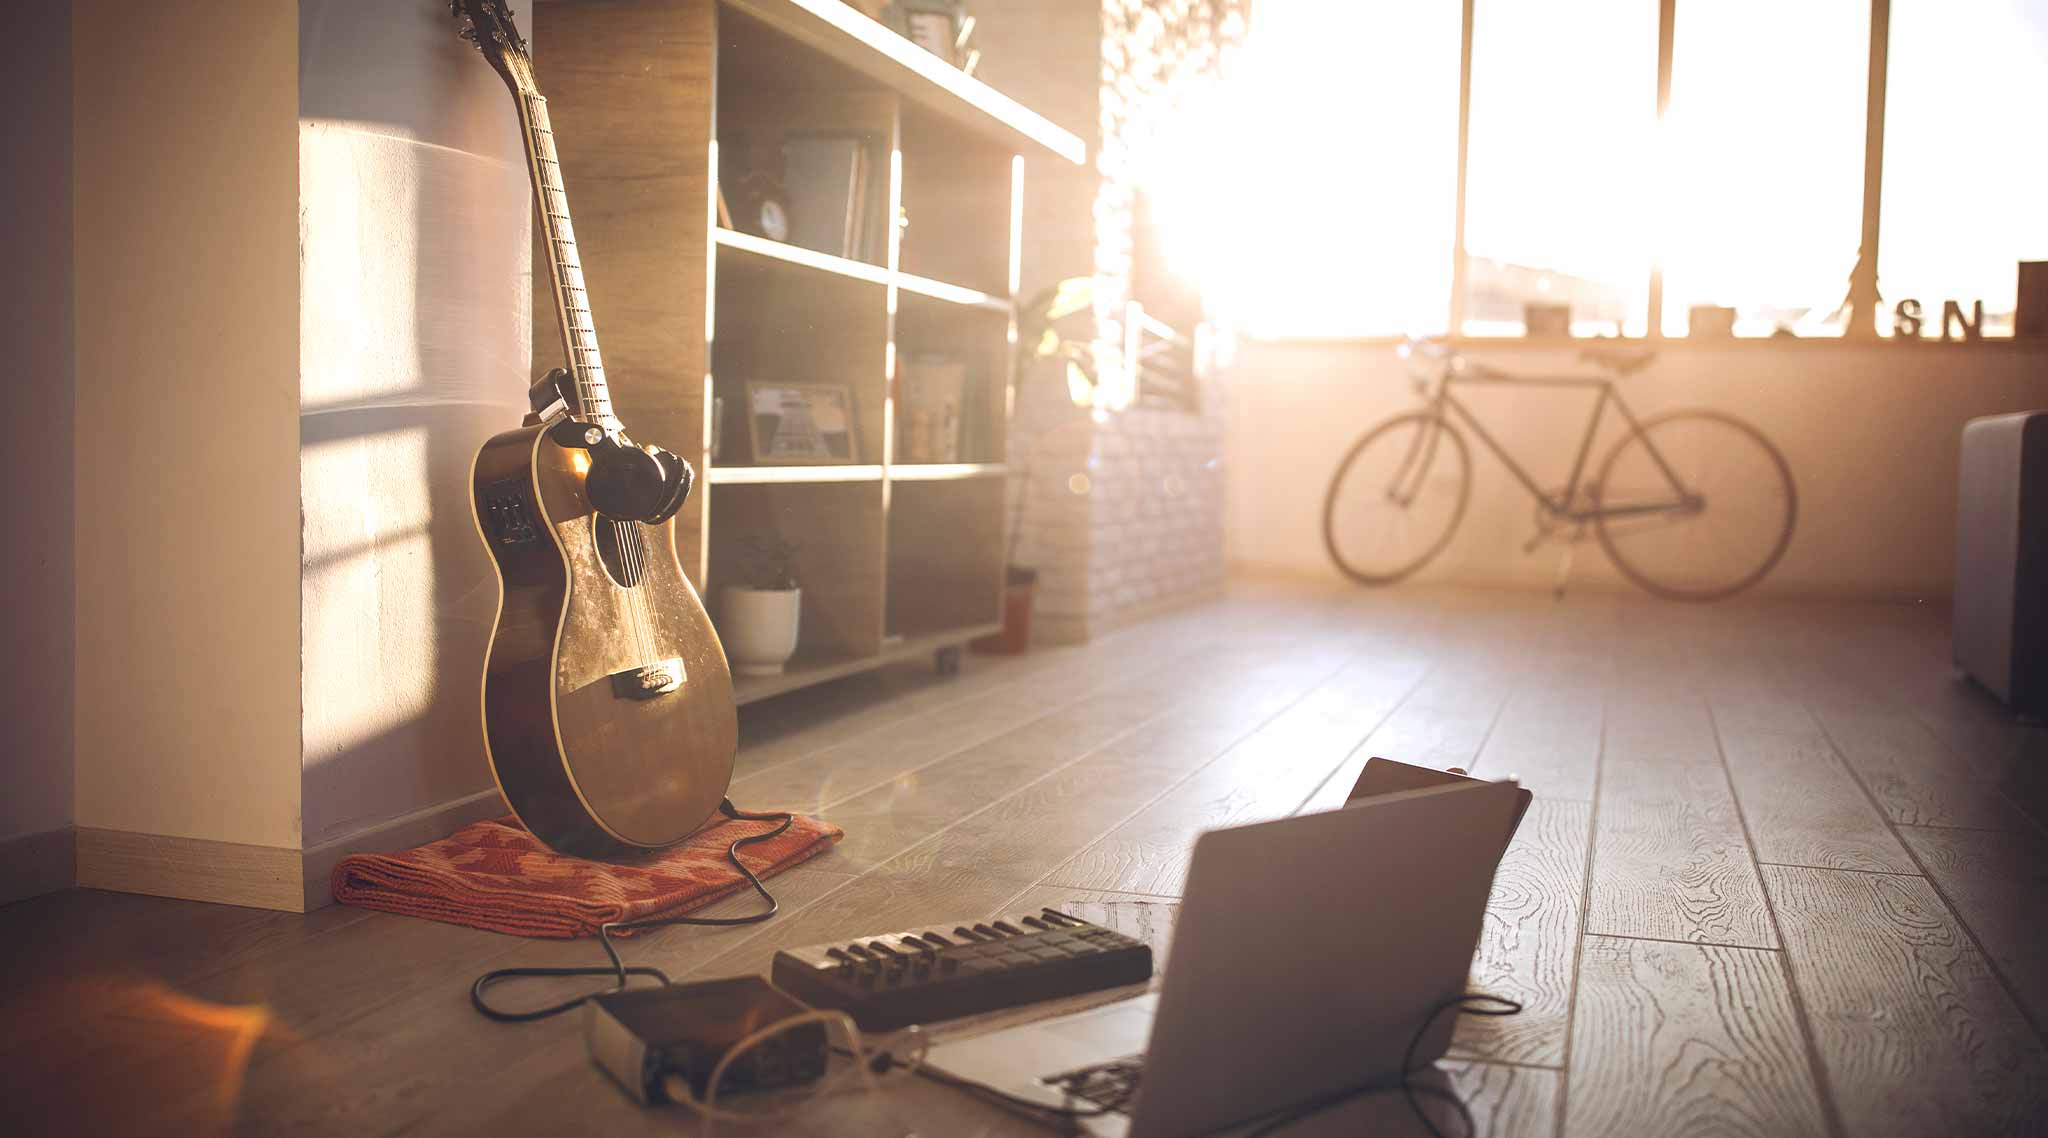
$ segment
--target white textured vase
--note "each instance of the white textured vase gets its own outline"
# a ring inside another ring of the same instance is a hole
[[[801,589],[765,590],[726,585],[720,589],[720,616],[718,629],[732,672],[741,675],[781,675],[798,642]]]

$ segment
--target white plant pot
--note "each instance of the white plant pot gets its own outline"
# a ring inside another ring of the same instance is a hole
[[[744,675],[780,675],[798,644],[801,589],[765,590],[727,585],[720,590],[721,619],[717,627],[733,673]]]

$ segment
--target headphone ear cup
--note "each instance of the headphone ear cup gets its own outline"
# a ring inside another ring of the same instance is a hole
[[[618,520],[643,520],[656,513],[669,496],[669,474],[657,458],[638,448],[613,444],[590,448],[591,466],[585,480],[585,492],[597,512]]]
[[[695,476],[693,467],[678,455],[657,446],[647,448],[663,470],[667,495],[661,506],[646,520],[648,524],[661,524],[678,512],[694,485]]]

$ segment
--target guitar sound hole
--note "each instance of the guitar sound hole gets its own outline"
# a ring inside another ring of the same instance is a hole
[[[640,522],[618,521],[598,515],[595,519],[595,542],[600,561],[608,575],[623,588],[635,587],[642,580],[647,558],[647,547]]]

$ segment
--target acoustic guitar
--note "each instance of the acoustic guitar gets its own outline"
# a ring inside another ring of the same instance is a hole
[[[483,726],[487,753],[499,788],[522,823],[552,849],[582,857],[619,857],[676,843],[704,824],[726,795],[736,753],[737,717],[728,662],[704,608],[675,555],[672,519],[692,486],[693,472],[680,456],[631,441],[610,400],[547,111],[522,39],[501,0],[452,0],[462,31],[506,83],[517,105],[568,368],[554,370],[529,390],[533,411],[524,425],[486,441],[472,465],[472,497],[476,522],[500,577],[500,605],[483,676]]]

